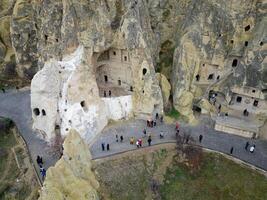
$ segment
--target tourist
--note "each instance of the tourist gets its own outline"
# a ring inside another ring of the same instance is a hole
[[[221,103],[218,108],[219,114],[221,111]]]
[[[149,136],[148,139],[148,145],[151,146],[151,142],[152,142],[151,136]]]
[[[104,97],[106,97],[106,91],[104,91]]]
[[[116,133],[116,142],[118,142],[118,135]]]
[[[176,124],[175,129],[178,130],[179,130],[179,123],[177,121]]]
[[[250,147],[250,153],[253,153],[255,149],[255,145],[254,145]]]
[[[160,139],[163,139],[164,138],[164,134],[163,131],[160,131]]]
[[[134,137],[131,137],[130,140],[130,144],[133,145],[134,143]]]
[[[123,142],[123,136],[121,134],[120,138],[120,142]]]
[[[137,148],[141,147],[139,145],[139,141],[137,139],[136,144]]]
[[[111,97],[111,91],[109,89],[109,97]]]
[[[144,128],[143,133],[146,138],[146,129],[145,130]]]
[[[110,146],[108,142],[107,147],[107,151],[111,150],[110,149]]]
[[[5,93],[5,89],[3,88],[1,89],[3,93]]]
[[[156,125],[156,121],[157,120],[153,121],[154,128]]]
[[[160,119],[161,123],[163,123],[163,114]]]
[[[159,117],[159,114],[157,112],[156,115],[156,121]]]
[[[150,125],[150,123],[148,119],[147,121],[147,127],[151,126]]]
[[[141,138],[139,139],[138,140],[139,147],[142,147],[142,139]]]
[[[247,140],[245,147],[246,152],[248,150],[249,142]]]
[[[176,139],[179,135],[179,130],[180,129],[176,130]]]
[[[103,143],[105,142],[101,143],[102,149],[102,151],[105,151],[105,143]]]
[[[41,157],[38,155],[37,154],[37,159],[36,160],[38,165],[41,166],[43,164],[42,157]]]
[[[43,182],[46,176],[46,171],[43,167],[41,171],[41,168],[40,170],[42,177]]]
[[[201,143],[203,138],[203,135],[199,135],[199,143]]]
[[[231,146],[230,153],[230,154],[234,154],[233,153],[234,148],[232,147]]]

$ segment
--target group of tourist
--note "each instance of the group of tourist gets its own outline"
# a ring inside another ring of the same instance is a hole
[[[46,176],[46,171],[43,167],[43,160],[41,156],[37,155],[37,157],[36,161],[39,167],[40,172],[43,182]]]
[[[105,151],[105,147],[106,145],[106,150],[109,151],[110,149],[110,144],[109,143],[105,144],[104,142],[101,143],[102,151]]]

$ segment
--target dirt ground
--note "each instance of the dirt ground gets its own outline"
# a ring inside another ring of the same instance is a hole
[[[178,151],[183,153],[177,154],[177,149],[175,144],[160,144],[149,148],[145,148],[94,161],[93,165],[93,169],[100,184],[99,194],[103,200],[152,200],[189,200],[193,199],[218,200],[237,200],[241,199],[245,200],[256,199],[262,200],[267,198],[266,192],[267,188],[267,180],[265,176],[256,171],[232,161],[219,154],[203,151],[199,148],[195,148],[189,145]]]
[[[141,149],[133,152],[128,152],[109,158],[94,161],[94,170],[97,178],[101,185],[99,193],[102,196],[101,199],[125,199],[129,200],[134,199],[155,199],[159,196],[158,192],[159,186],[164,180],[164,175],[168,167],[171,165],[173,157],[176,153],[175,144],[166,144],[158,146],[154,146],[150,148]]]
[[[12,123],[8,124],[9,122],[8,120],[0,118],[0,175],[0,199],[13,199],[34,200],[38,198],[38,194],[39,186],[35,175],[34,170],[31,164],[25,147],[23,141],[19,136],[15,127]]]

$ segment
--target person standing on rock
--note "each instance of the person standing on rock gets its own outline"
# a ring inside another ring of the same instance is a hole
[[[102,151],[105,151],[105,145],[104,141],[101,145],[102,147]]]
[[[149,136],[148,139],[148,145],[151,146],[151,142],[152,142],[151,136]]]
[[[107,151],[111,150],[110,149],[110,146],[108,142],[107,147]]]
[[[123,142],[123,136],[121,134],[120,138],[120,142]]]
[[[231,147],[230,152],[230,154],[233,154],[234,147]]]
[[[200,134],[199,137],[199,143],[201,143],[203,138],[203,135]]]
[[[246,152],[247,151],[249,146],[249,142],[247,140],[245,147]]]

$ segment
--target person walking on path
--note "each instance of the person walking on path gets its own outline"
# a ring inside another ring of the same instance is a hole
[[[179,134],[179,130],[176,130],[176,138],[178,138]]]
[[[38,154],[37,157],[36,161],[39,166],[41,166],[43,164],[42,157],[41,158]]]
[[[230,152],[230,154],[233,154],[234,147],[231,147]]]
[[[176,131],[179,130],[179,124],[180,123],[176,122],[176,128],[175,126]]]
[[[116,142],[120,141],[118,139],[118,135],[116,133]]]
[[[101,145],[102,147],[102,151],[105,151],[105,143],[103,141]]]
[[[139,145],[139,141],[137,139],[136,144],[137,148],[141,147]]]
[[[43,182],[46,176],[46,171],[43,167],[41,171],[41,168],[40,170],[42,177]]]
[[[130,140],[130,144],[133,145],[134,143],[134,137],[131,137]]]
[[[110,146],[108,142],[107,147],[107,151],[111,150],[110,149]]]
[[[246,152],[248,150],[249,142],[247,140],[245,147]]]
[[[160,139],[163,139],[164,138],[164,134],[163,131],[160,131]]]
[[[156,120],[152,122],[154,127],[156,126]]]
[[[253,153],[255,149],[255,145],[252,145],[250,148],[250,153]]]
[[[203,138],[203,135],[200,134],[199,137],[199,143],[201,143]]]
[[[120,138],[120,142],[123,142],[123,136],[121,134]]]
[[[146,137],[146,129],[143,130],[144,137]]]
[[[163,123],[163,114],[160,118],[160,122]]]
[[[138,140],[139,147],[142,147],[142,139],[141,138],[139,139]]]
[[[148,139],[148,145],[151,146],[151,142],[152,142],[151,136],[149,136]]]

